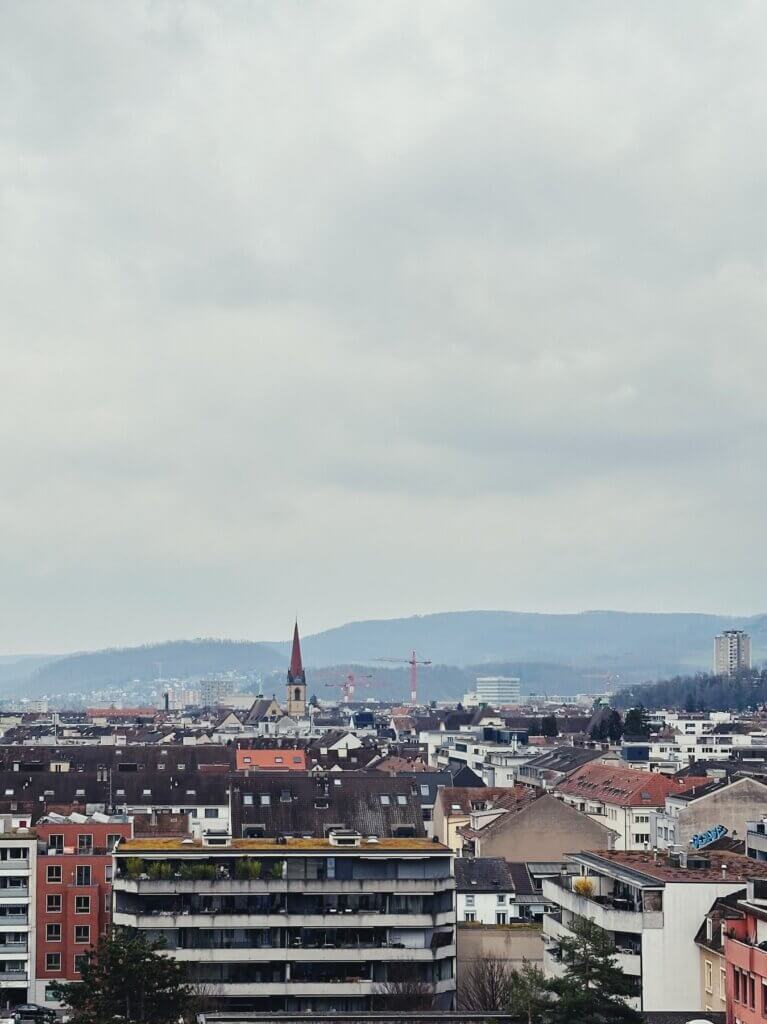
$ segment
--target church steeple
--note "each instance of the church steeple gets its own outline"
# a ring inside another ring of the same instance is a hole
[[[303,670],[298,626],[296,621],[294,628],[290,666],[288,672],[288,683],[299,682],[306,683],[304,668]]]
[[[294,717],[304,717],[306,710],[306,676],[303,668],[298,627],[296,620],[294,630],[290,664],[287,675],[287,714]]]

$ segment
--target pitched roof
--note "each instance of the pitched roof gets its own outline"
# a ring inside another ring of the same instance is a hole
[[[511,892],[516,890],[510,864],[502,858],[456,858],[455,867],[456,888],[458,892]]]
[[[681,793],[694,786],[702,784],[708,780],[691,777],[678,780],[659,774],[629,768],[623,769],[592,762],[581,767],[556,785],[556,793],[625,806],[646,807],[664,807],[666,797],[671,794]]]
[[[515,809],[522,804],[537,798],[537,794],[531,788],[522,786],[511,787],[446,787],[439,791],[438,798],[445,814],[449,816],[454,814],[469,815],[474,811],[499,809],[504,810]]]
[[[235,835],[247,834],[248,830],[261,827],[266,837],[289,834],[324,837],[329,827],[354,828],[364,835],[393,836],[406,832],[417,838],[424,836],[421,806],[414,794],[412,780],[370,774],[338,773],[316,776],[259,772],[239,780],[233,785],[232,802]]]
[[[284,748],[268,749],[246,749],[236,749],[236,767],[238,771],[259,770],[306,771],[306,754],[304,750],[289,750]]]

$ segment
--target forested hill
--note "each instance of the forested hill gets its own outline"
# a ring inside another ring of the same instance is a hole
[[[75,654],[44,664],[30,675],[24,688],[26,692],[51,694],[79,689],[86,690],[100,687],[125,685],[135,680],[148,681],[159,678],[196,678],[229,672],[252,673],[270,672],[281,667],[284,661],[283,655],[266,644],[225,640],[200,639]]]
[[[463,666],[494,662],[548,662],[622,675],[629,680],[655,679],[710,669],[715,635],[727,628],[745,628],[751,635],[754,661],[767,657],[767,615],[738,619],[724,616],[687,613],[635,613],[600,611],[556,615],[505,611],[464,611],[386,620],[358,621],[311,635],[301,634],[305,663],[316,666],[347,663],[370,664],[380,657],[405,657],[415,648],[419,656],[440,664]],[[277,645],[287,657],[288,643]]]
[[[617,707],[627,708],[642,704],[649,709],[663,708],[693,711],[743,710],[767,703],[767,669],[743,672],[734,677],[727,677],[705,674],[698,674],[694,676],[681,676],[624,689],[617,694],[614,702]]]

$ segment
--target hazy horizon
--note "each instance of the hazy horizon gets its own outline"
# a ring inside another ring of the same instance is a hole
[[[731,608],[735,617],[761,612],[767,555],[763,546],[764,339],[767,263],[764,203],[767,6],[753,3],[727,7],[702,0],[567,4],[468,0],[254,4],[239,0],[170,0],[161,4],[27,0],[0,9],[0,196],[5,244],[0,255],[0,331],[6,386],[0,417],[0,652],[64,653],[198,636],[287,637],[296,612],[307,635],[347,622],[470,608],[677,610]]]
[[[554,616],[576,616],[601,613],[623,615],[699,615],[708,617],[744,620],[767,614],[759,611],[741,615],[728,612],[718,612],[677,609],[661,612],[645,609],[582,609],[575,611],[544,612],[534,609],[466,608],[462,609],[445,609],[409,615],[373,617],[364,619],[351,619],[314,629],[304,629],[299,617],[299,626],[302,638],[306,639],[313,636],[349,626],[370,623],[385,623],[427,618],[433,616],[479,614],[508,614]],[[237,643],[259,643],[267,645],[289,645],[292,637],[292,623],[287,634],[279,638],[256,635],[244,636],[204,634],[195,635],[159,636],[150,640],[140,640],[130,643],[118,643],[95,647],[80,647],[67,650],[31,650],[10,652],[6,651],[0,652],[0,661],[40,657],[65,657],[71,655],[110,650],[115,650],[166,643],[177,643],[198,640],[219,640]]]

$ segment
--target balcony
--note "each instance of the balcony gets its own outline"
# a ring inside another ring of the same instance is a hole
[[[372,948],[322,946],[317,948],[231,947],[203,948],[168,948],[167,952],[176,960],[194,963],[315,963],[319,958],[326,959],[338,964],[359,964],[361,956],[369,960],[384,963],[427,963],[455,956],[455,946],[446,946],[439,949],[382,947]]]
[[[322,894],[327,893],[357,895],[376,893],[385,893],[401,895],[432,894],[455,889],[455,878],[404,879],[365,879],[343,880],[275,879],[241,880],[223,877],[209,880],[153,879],[132,879],[124,877],[113,879],[113,890],[147,895],[214,893],[221,895],[266,894],[279,893]]]
[[[28,979],[28,973],[25,971],[0,971],[0,981],[3,985],[10,986],[16,985],[26,987]]]
[[[11,927],[15,928],[20,925],[25,926],[28,924],[28,916],[25,912],[20,914],[14,914],[0,915],[0,929],[7,927]]]
[[[638,933],[646,929],[659,929],[663,927],[663,911],[644,911],[634,908],[628,900],[615,900],[605,897],[597,899],[579,895],[557,880],[543,879],[543,893],[544,899],[580,916],[593,919],[596,924],[605,930]]]
[[[725,937],[725,959],[734,966],[763,978],[767,978],[767,950],[763,949],[758,945],[750,943],[742,939]]]
[[[4,860],[0,861],[0,875],[11,874],[16,874],[21,875],[28,874],[30,869],[29,858],[15,858],[10,860]]]
[[[27,899],[29,896],[29,890],[26,884],[25,886],[0,887],[0,905],[5,901],[17,902],[20,899]]]
[[[270,927],[323,928],[333,923],[333,927],[345,926],[366,928],[381,927],[394,927],[427,928],[454,923],[454,910],[428,914],[379,913],[367,911],[339,915],[298,913],[294,914],[274,912],[255,913],[251,910],[243,909],[242,911],[180,912],[171,911],[152,913],[133,912],[126,910],[114,910],[113,924],[145,929],[188,928],[234,928],[243,927],[247,921],[251,927]]]

